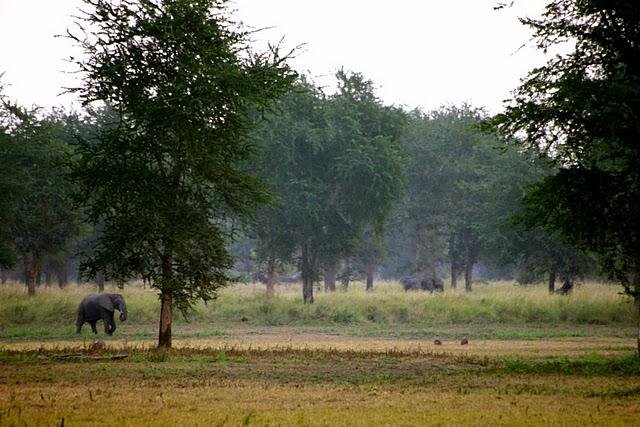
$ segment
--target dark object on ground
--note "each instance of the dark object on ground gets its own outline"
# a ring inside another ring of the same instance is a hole
[[[442,345],[442,342],[440,340],[436,339],[435,341],[434,339],[434,344],[437,345]]]
[[[402,284],[405,291],[412,290],[422,290],[432,292],[442,292],[444,289],[443,280],[436,276],[422,276],[418,275],[416,276],[410,276],[404,277],[400,279],[400,283]]]
[[[470,342],[469,341],[467,337],[463,337],[461,340],[460,344],[462,345],[466,345]]]
[[[242,322],[247,322],[249,319],[245,316],[244,315],[241,319]]]
[[[114,310],[117,309],[120,311],[120,320],[125,321],[128,315],[124,298],[121,294],[113,294],[105,293],[103,294],[92,294],[85,297],[81,302],[78,308],[76,325],[77,327],[76,333],[80,333],[83,324],[87,322],[91,325],[93,334],[97,334],[96,324],[98,320],[102,319],[104,324],[105,333],[111,336],[116,329],[114,318]]]
[[[566,280],[565,280],[561,288],[555,290],[556,295],[557,294],[564,295],[569,295],[572,291],[574,286],[574,282],[568,279]]]

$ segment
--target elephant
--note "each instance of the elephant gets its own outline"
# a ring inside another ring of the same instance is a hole
[[[400,283],[403,285],[403,289],[406,291],[411,290],[417,290],[421,288],[420,280],[418,278],[411,276],[407,276],[409,277],[404,277],[400,279]]]
[[[114,317],[114,310],[117,309],[120,311],[120,320],[125,321],[128,315],[126,305],[124,298],[121,294],[115,294],[103,293],[101,294],[91,294],[86,296],[81,302],[78,307],[76,326],[77,326],[76,333],[80,334],[83,323],[88,322],[91,326],[93,334],[97,334],[96,324],[99,319],[103,320],[106,335],[112,335],[116,328]]]
[[[427,290],[431,292],[444,292],[444,282],[438,276],[429,277],[425,278],[421,281],[421,287],[423,290]]]
[[[439,278],[435,276],[431,277],[428,276],[421,278],[417,276],[408,276],[400,279],[401,284],[402,284],[405,291],[412,290],[423,290],[431,292],[435,291],[438,292],[443,292],[444,288],[443,281]]]

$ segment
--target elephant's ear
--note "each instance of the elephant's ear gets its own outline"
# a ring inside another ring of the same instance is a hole
[[[113,299],[111,294],[100,294],[98,302],[100,306],[101,307],[109,311],[113,312],[115,308],[114,306]]]

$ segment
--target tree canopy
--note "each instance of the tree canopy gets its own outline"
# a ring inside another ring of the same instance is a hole
[[[532,28],[537,46],[544,51],[563,43],[567,45],[568,53],[555,55],[544,66],[531,70],[504,111],[488,123],[489,127],[514,138],[520,145],[537,150],[542,156],[558,166],[558,170],[530,188],[524,201],[527,208],[526,221],[530,227],[539,226],[562,235],[572,243],[599,254],[605,272],[622,283],[626,292],[635,298],[640,313],[640,144],[640,10],[634,1],[605,2],[600,0],[554,0],[548,4],[541,19],[522,19],[523,23]],[[638,350],[640,355],[640,326],[639,322]]]
[[[558,164],[558,170],[531,188],[525,200],[530,226],[541,225],[552,231],[559,231],[574,243],[600,254],[606,271],[621,282],[629,294],[640,299],[640,162],[639,129],[640,105],[640,12],[634,2],[626,1],[617,2],[557,0],[550,3],[541,19],[523,19],[523,23],[532,28],[538,48],[547,49],[564,42],[575,44],[570,52],[553,57],[546,65],[531,71],[502,114],[497,115],[490,123],[496,130],[514,137],[521,145],[535,149],[544,157]]]
[[[250,124],[250,110],[268,106],[270,101],[287,90],[295,76],[276,49],[266,53],[254,53],[249,49],[247,33],[234,27],[225,8],[227,2],[215,0],[190,1],[184,0],[131,1],[85,0],[88,10],[80,23],[81,33],[69,35],[84,48],[87,58],[77,63],[84,76],[84,85],[76,90],[85,105],[98,101],[111,105],[118,113],[117,123],[102,130],[97,141],[84,141],[78,145],[79,162],[73,176],[82,186],[77,198],[87,209],[92,222],[103,224],[103,232],[93,255],[86,264],[90,276],[103,270],[109,278],[124,279],[139,275],[150,277],[161,298],[159,345],[170,347],[172,307],[174,301],[183,312],[197,299],[209,300],[227,282],[232,260],[225,245],[233,233],[233,221],[249,214],[269,198],[262,183],[243,170],[242,163],[254,153],[254,147],[246,137]]]
[[[336,76],[338,83],[338,93],[328,96],[307,82],[303,82],[294,90],[280,101],[277,115],[270,117],[261,128],[257,136],[264,148],[264,155],[258,169],[280,199],[280,206],[269,210],[262,218],[259,235],[262,245],[268,246],[270,255],[283,254],[278,248],[287,247],[291,255],[298,248],[303,283],[304,302],[313,302],[313,283],[317,278],[321,269],[332,270],[342,258],[352,253],[365,228],[370,225],[380,232],[396,200],[400,196],[403,183],[402,152],[400,138],[404,118],[400,110],[383,105],[375,95],[372,82],[360,74],[341,71]]]

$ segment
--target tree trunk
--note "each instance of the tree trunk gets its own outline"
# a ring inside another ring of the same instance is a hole
[[[640,296],[639,296],[635,298],[635,302],[637,310],[637,343],[638,357],[640,360]]]
[[[2,285],[6,284],[8,278],[8,274],[6,270],[2,270],[1,272],[0,270],[0,278]]]
[[[312,280],[305,278],[303,281],[303,300],[306,305],[308,303],[311,304],[314,302],[313,289],[313,280]]]
[[[172,348],[172,305],[173,299],[171,294],[165,293],[164,290],[161,294],[161,307],[159,331],[158,347],[165,348]]]
[[[68,283],[68,260],[65,256],[65,258],[61,260],[57,270],[57,282],[60,289],[65,288]]]
[[[373,291],[374,282],[375,270],[376,270],[375,265],[367,265],[365,269],[366,279],[366,291]]]
[[[454,291],[457,287],[457,280],[458,272],[456,266],[456,262],[454,259],[451,263],[451,287]]]
[[[313,287],[314,271],[315,263],[307,244],[302,245],[302,265],[301,272],[303,285],[302,289],[303,293],[303,302],[311,304],[314,302],[313,291]]]
[[[31,253],[27,269],[27,284],[26,282],[29,297],[33,297],[36,292],[36,286],[38,275],[40,268],[40,259],[38,255],[34,253]]]
[[[267,266],[267,271],[266,294],[268,298],[273,297],[275,288],[276,270],[276,264],[273,259],[269,258]]]
[[[416,244],[414,258],[414,265],[413,272],[416,273],[420,271],[420,257],[421,253],[419,244]]]
[[[555,285],[557,274],[556,270],[555,269],[551,269],[549,273],[548,284],[548,292],[553,295],[555,292]]]
[[[104,274],[101,272],[99,272],[96,276],[96,282],[98,287],[98,291],[99,293],[103,293],[104,291],[104,282],[105,284]]]
[[[325,292],[336,292],[337,265],[333,264],[324,270],[323,276],[324,280],[324,288]]]
[[[50,288],[51,284],[51,271],[49,267],[48,266],[44,273],[45,281],[45,288]]]
[[[470,262],[467,262],[465,266],[465,291],[467,292],[471,292],[472,290],[472,275],[473,271],[474,263]]]

